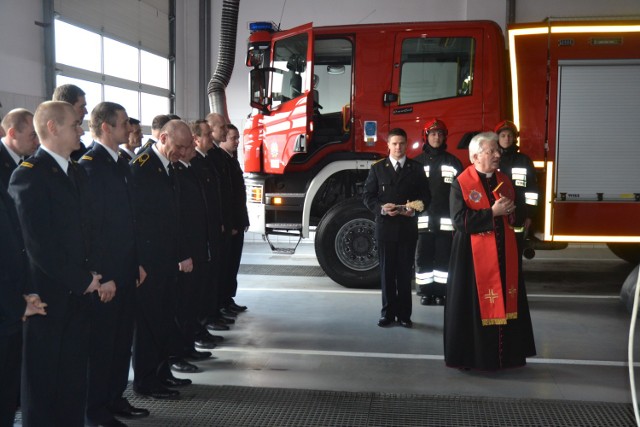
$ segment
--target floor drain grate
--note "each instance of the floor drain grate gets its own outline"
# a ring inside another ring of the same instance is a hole
[[[326,275],[320,266],[315,266],[280,265],[273,265],[241,264],[239,272],[240,274],[253,275],[266,275],[289,276],[325,277]]]
[[[262,427],[313,426],[405,426],[438,427],[454,426],[458,427],[539,426],[622,427],[635,425],[633,412],[631,404],[591,402],[469,397],[455,396],[433,396],[397,394],[337,392],[289,389],[194,385],[181,390],[180,400],[151,400],[138,398],[128,390],[128,396],[133,405],[148,408],[153,415],[145,419],[125,421],[131,426],[258,426]]]

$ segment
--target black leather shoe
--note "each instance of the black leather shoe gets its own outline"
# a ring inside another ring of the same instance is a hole
[[[230,327],[225,324],[222,324],[218,322],[214,322],[207,324],[207,330],[210,331],[223,331],[230,330]]]
[[[196,372],[200,369],[197,366],[185,361],[186,360],[178,359],[173,361],[172,360],[171,366],[170,366],[172,370],[180,372],[187,372],[191,373]]]
[[[233,318],[237,317],[237,315],[238,313],[232,309],[228,308],[222,308],[221,310],[220,308],[220,313],[225,316],[229,317],[233,317]]]
[[[231,309],[236,311],[243,312],[247,310],[248,308],[247,306],[239,305],[234,302],[230,303],[232,304],[229,304],[228,308],[232,308]]]
[[[224,337],[219,335],[214,335],[207,332],[206,337],[216,343],[221,343],[223,340],[224,342]]]
[[[192,381],[189,379],[185,379],[173,377],[171,377],[161,380],[161,382],[164,386],[169,387],[179,387],[186,386],[192,384]]]
[[[235,319],[233,318],[228,317],[224,316],[222,316],[217,319],[216,319],[214,323],[219,323],[227,325],[235,324]]]
[[[126,424],[119,420],[115,418],[111,418],[111,419],[99,422],[95,422],[89,421],[86,422],[86,426],[93,427],[127,427],[127,424]]]
[[[138,395],[158,399],[166,399],[176,397],[180,395],[179,391],[167,388],[163,386],[158,386],[151,388],[134,388],[134,392]]]
[[[199,348],[206,349],[212,349],[216,347],[216,343],[211,339],[203,337],[201,337],[194,341],[194,345]]]
[[[188,352],[187,352],[185,356],[186,358],[191,360],[198,361],[204,360],[212,357],[212,353],[208,351],[198,351],[194,349]]]
[[[378,322],[378,326],[380,327],[384,327],[389,326],[393,323],[393,320],[389,318],[385,317],[381,317]]]
[[[433,305],[433,303],[430,297],[425,295],[423,295],[420,300],[420,304],[423,305]]]
[[[398,320],[399,325],[406,328],[412,328],[413,324],[411,320]]]
[[[206,327],[202,330],[196,335],[196,339],[199,339],[208,340],[217,344],[223,341],[224,341],[224,337],[219,335],[214,335],[207,331]]]
[[[113,404],[108,406],[109,411],[114,415],[119,417],[128,418],[140,418],[144,417],[149,416],[150,413],[148,409],[134,407],[125,397],[119,399]]]
[[[149,416],[150,413],[149,410],[142,408],[138,408],[131,405],[127,402],[127,406],[116,410],[111,409],[111,413],[116,416],[126,418],[140,418]]]

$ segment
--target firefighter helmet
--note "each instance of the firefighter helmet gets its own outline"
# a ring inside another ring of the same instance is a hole
[[[442,131],[445,137],[448,135],[448,130],[445,123],[441,120],[436,119],[438,118],[434,118],[426,122],[424,127],[423,134],[423,138],[424,142],[427,142],[427,136],[430,131],[434,131],[438,130]]]
[[[494,131],[497,134],[504,130],[511,130],[514,136],[514,138],[518,138],[519,134],[518,128],[516,126],[514,122],[508,120],[504,120],[499,123],[495,126]]]

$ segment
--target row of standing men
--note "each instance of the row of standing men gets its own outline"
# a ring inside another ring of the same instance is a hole
[[[191,362],[211,357],[210,351],[225,338],[211,332],[228,329],[237,315],[247,308],[234,303],[244,232],[248,226],[244,181],[235,153],[239,139],[238,130],[217,113],[188,124],[173,115],[156,116],[151,131],[156,138],[134,152],[141,139],[138,120],[130,119],[122,105],[110,102],[99,103],[91,113],[89,124],[94,142],[84,150],[80,139],[86,103],[82,89],[69,84],[55,89],[54,100],[41,103],[33,114],[23,109],[13,110],[2,121],[6,134],[2,148],[10,154],[14,170],[0,177],[1,228],[11,239],[3,239],[1,259],[3,275],[0,350],[11,363],[2,365],[3,392],[2,397],[2,425],[13,423],[20,381],[22,419],[25,426],[125,425],[119,417],[147,417],[150,411],[132,406],[124,396],[131,364],[134,372],[133,390],[140,395],[155,398],[176,398],[180,393],[173,388],[190,384],[191,380],[174,377],[173,372],[195,372],[199,368]],[[19,133],[27,135],[18,145]]]

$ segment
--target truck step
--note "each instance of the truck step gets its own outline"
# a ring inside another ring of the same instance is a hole
[[[298,223],[267,223],[265,226],[265,238],[273,253],[284,254],[294,254],[302,238],[302,224]],[[276,247],[274,243],[269,238],[270,235],[275,235],[297,237],[297,241],[293,247]]]
[[[271,230],[288,231],[294,231],[298,230],[298,231],[302,229],[302,224],[300,223],[269,223],[265,224],[266,228]]]

